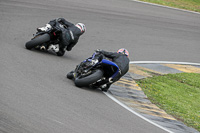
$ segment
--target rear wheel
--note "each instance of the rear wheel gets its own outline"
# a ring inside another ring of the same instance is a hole
[[[99,69],[94,70],[90,75],[89,75],[85,77],[76,78],[75,81],[74,80],[76,86],[81,87],[88,86],[93,83],[97,81],[102,78],[103,74],[103,71]]]
[[[33,48],[35,48],[35,47],[44,43],[50,41],[50,37],[49,34],[42,34],[44,35],[40,35],[27,42],[25,45],[26,48],[30,50]]]

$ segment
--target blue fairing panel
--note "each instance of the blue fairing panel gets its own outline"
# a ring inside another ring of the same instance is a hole
[[[119,68],[114,62],[104,59],[103,58],[102,63],[105,64],[110,65],[116,67],[117,69],[117,71],[112,75],[112,79],[113,78],[117,75],[119,71]]]

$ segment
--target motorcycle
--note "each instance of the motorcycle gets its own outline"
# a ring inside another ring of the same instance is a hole
[[[101,87],[102,83],[113,75],[113,73],[117,73],[119,70],[118,66],[103,55],[101,53],[95,52],[93,55],[82,62],[78,65],[76,67],[74,71],[70,72],[67,74],[67,78],[72,79],[73,79],[76,86],[79,87],[86,87],[97,88]]]
[[[49,30],[47,31],[39,31],[35,33],[37,34],[33,34],[33,38],[30,41],[26,42],[25,47],[29,50],[34,49],[32,48],[38,49],[43,45],[45,45],[47,48],[48,49],[50,45],[53,45],[59,48],[60,40],[59,38],[61,33],[61,29],[63,28],[67,28],[66,26],[61,23],[57,21],[56,22],[55,26],[51,26],[53,27]],[[61,51],[63,52],[54,52],[58,55],[56,56],[63,56],[65,53],[65,51]]]

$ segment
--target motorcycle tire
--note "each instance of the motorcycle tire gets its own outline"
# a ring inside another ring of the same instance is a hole
[[[44,35],[40,35],[27,42],[25,45],[26,48],[30,50],[33,48],[35,48],[35,47],[44,43],[50,41],[50,35],[48,34],[42,34]]]
[[[85,77],[80,78],[76,78],[74,82],[77,87],[84,87],[88,86],[93,83],[94,83],[100,79],[101,79],[103,75],[103,71],[99,69],[95,70],[94,69],[93,73]]]

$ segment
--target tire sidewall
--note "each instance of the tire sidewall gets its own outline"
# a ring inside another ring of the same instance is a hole
[[[88,77],[80,78],[75,78],[75,81],[74,82],[76,86],[80,87],[84,87],[88,86],[93,83],[97,81],[102,78],[103,74],[103,70],[99,69],[93,70],[96,72],[94,72],[90,75],[86,76]]]
[[[50,41],[50,35],[46,33],[42,35],[40,35],[37,37],[29,41],[25,44],[25,47],[30,50],[35,47],[44,43]]]

